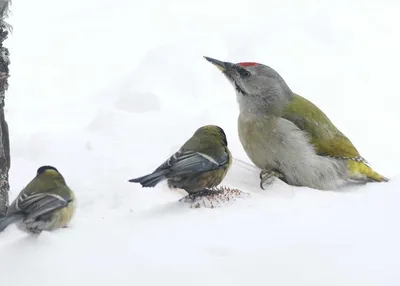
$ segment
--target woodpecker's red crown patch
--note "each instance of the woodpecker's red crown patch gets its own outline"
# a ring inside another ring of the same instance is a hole
[[[255,66],[259,65],[259,63],[253,62],[241,62],[237,64],[243,67]]]

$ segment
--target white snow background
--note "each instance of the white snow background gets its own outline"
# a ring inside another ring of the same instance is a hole
[[[51,164],[58,168],[77,195],[79,207],[70,227],[33,238],[12,226],[0,235],[0,284],[9,286],[26,285],[231,285],[341,285],[400,285],[400,230],[399,127],[400,5],[399,1],[338,0],[334,1],[235,1],[87,0],[83,1],[21,0],[13,2],[9,21],[15,30],[5,43],[11,54],[9,89],[6,95],[6,113],[11,135],[11,200],[33,178],[39,165]],[[339,192],[333,192],[291,187],[277,181],[266,192],[259,189],[258,169],[242,169],[235,163],[224,183],[251,193],[253,197],[228,207],[216,209],[190,209],[175,202],[184,194],[169,190],[164,183],[153,189],[144,189],[126,180],[151,172],[166,159],[203,124],[218,124],[226,131],[230,148],[235,158],[249,162],[236,134],[238,109],[233,89],[221,72],[205,60],[203,55],[234,62],[255,61],[270,65],[282,75],[292,89],[316,103],[352,141],[374,169],[392,179],[389,183],[369,185]]]

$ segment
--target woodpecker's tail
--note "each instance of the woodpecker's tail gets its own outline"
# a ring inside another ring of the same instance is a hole
[[[143,186],[141,187],[154,187],[163,180],[166,179],[165,175],[165,171],[156,171],[151,174],[137,178],[135,178],[128,181],[131,182],[139,183]]]
[[[24,215],[20,214],[13,214],[15,215],[11,215],[0,218],[0,232],[4,231],[9,225],[18,221],[22,219],[23,219]]]
[[[352,177],[354,176],[354,179],[360,178],[360,176],[368,178],[370,181],[381,182],[387,182],[390,180],[389,179],[380,174],[375,171],[365,163],[351,160],[349,160],[348,163],[348,167],[351,173]]]

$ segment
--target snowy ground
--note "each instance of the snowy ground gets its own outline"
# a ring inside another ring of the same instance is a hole
[[[399,102],[398,76],[400,41],[400,3],[396,1],[160,1],[87,0],[81,1],[13,1],[11,23],[15,30],[6,43],[11,52],[11,74],[6,113],[10,127],[12,152],[11,199],[32,179],[38,166],[51,163],[62,172],[79,199],[79,209],[70,228],[32,238],[11,227],[0,236],[0,277],[1,285],[155,285],[321,285],[400,285],[399,176]],[[152,189],[142,189],[126,180],[150,172],[170,155],[202,124],[218,124],[226,130],[230,148],[235,158],[249,162],[238,140],[236,129],[237,106],[233,89],[217,69],[203,59],[203,55],[230,61],[256,61],[266,63],[281,73],[293,90],[305,96],[321,107],[350,139],[376,170],[393,179],[388,184],[374,184],[341,192],[325,192],[302,188],[294,188],[278,182],[265,192],[258,189],[258,170],[244,170],[234,165],[224,183],[252,193],[252,198],[225,209],[188,209],[175,203],[183,195],[169,190],[164,184]]]

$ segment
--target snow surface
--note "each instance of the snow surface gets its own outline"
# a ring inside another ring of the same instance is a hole
[[[61,171],[79,199],[79,208],[69,228],[32,238],[12,226],[0,235],[0,280],[1,285],[219,285],[380,285],[400,285],[399,176],[399,103],[398,76],[400,41],[400,1],[337,0],[333,1],[227,1],[160,1],[87,0],[83,1],[22,0],[13,2],[10,21],[15,31],[5,43],[11,52],[11,74],[6,109],[11,135],[12,160],[10,198],[14,198],[33,177],[38,166],[51,163]],[[340,192],[327,192],[288,186],[278,181],[263,193],[258,187],[258,171],[254,168],[242,169],[236,160],[224,183],[252,193],[252,197],[227,208],[211,209],[189,209],[176,202],[184,194],[168,190],[165,183],[153,189],[143,189],[127,180],[153,170],[183,143],[202,124],[218,124],[226,130],[230,148],[235,158],[249,162],[239,142],[236,129],[238,110],[233,89],[217,69],[203,59],[203,55],[230,61],[257,61],[270,65],[284,77],[293,90],[305,96],[321,107],[354,144],[375,169],[393,180],[386,184],[372,184]]]

